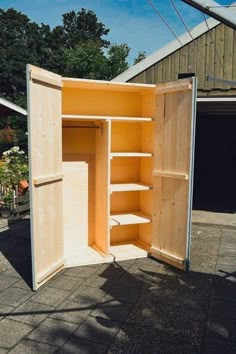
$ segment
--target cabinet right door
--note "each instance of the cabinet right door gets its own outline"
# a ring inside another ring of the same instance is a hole
[[[155,137],[153,179],[153,190],[154,194],[153,203],[153,230],[151,251],[151,255],[169,264],[181,269],[187,270],[190,263],[191,218],[192,204],[193,178],[194,154],[194,145],[196,108],[196,80],[194,77],[174,82],[157,85],[156,92]]]

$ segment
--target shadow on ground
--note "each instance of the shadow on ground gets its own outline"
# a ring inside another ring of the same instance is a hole
[[[149,258],[99,265],[66,269],[35,293],[31,291],[19,276],[19,273],[25,280],[29,279],[30,264],[28,238],[24,233],[29,232],[28,221],[24,221],[16,235],[13,229],[0,239],[0,248],[6,259],[5,269],[0,274],[0,349],[16,353],[91,353],[137,353],[154,354],[181,353],[192,354],[197,353],[214,354],[230,353],[235,354],[236,350],[236,301],[236,272],[227,271],[227,265],[217,268],[217,260],[221,236],[221,232],[211,227],[207,229],[198,227],[193,230],[193,242],[192,247],[194,264],[190,273],[183,273]],[[16,280],[11,285],[1,288],[6,276]],[[25,291],[23,300],[15,295],[19,287]],[[14,252],[14,248],[6,243],[6,239],[12,243],[19,252]],[[21,242],[18,234],[22,235]]]

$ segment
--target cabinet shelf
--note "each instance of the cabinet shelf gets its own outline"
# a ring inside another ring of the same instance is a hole
[[[144,224],[149,223],[151,222],[151,218],[148,216],[142,213],[138,212],[125,212],[127,213],[112,214],[110,217],[110,225],[111,227],[116,226],[128,225],[139,224]]]
[[[119,116],[115,116],[95,115],[80,115],[66,114],[62,114],[62,119],[65,120],[103,120],[107,121],[108,120],[120,122],[135,122],[133,123],[142,122],[151,122],[153,119],[150,117],[145,117]]]
[[[136,152],[113,152],[110,154],[111,158],[116,157],[152,157],[153,155],[152,153]]]
[[[117,184],[111,184],[111,188],[110,189],[111,193],[115,192],[138,191],[143,191],[152,189],[152,186],[140,183],[119,183]]]

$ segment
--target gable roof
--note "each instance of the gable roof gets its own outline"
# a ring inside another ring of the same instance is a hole
[[[168,43],[168,44],[151,54],[137,64],[130,67],[125,71],[113,79],[112,81],[122,82],[126,82],[158,62],[182,47],[180,42],[184,45],[188,44],[188,43],[192,42],[192,38],[190,36],[188,31],[179,37],[180,43],[177,39]],[[212,18],[207,19],[208,27],[204,21],[195,27],[190,31],[192,37],[195,39],[212,29],[221,23],[220,22]]]
[[[2,98],[0,98],[0,117],[8,114],[13,111],[19,113],[23,115],[27,115],[27,111],[19,106],[14,104],[7,100]]]

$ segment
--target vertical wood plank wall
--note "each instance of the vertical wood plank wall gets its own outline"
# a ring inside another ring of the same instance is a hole
[[[148,84],[155,84],[178,80],[178,73],[195,73],[198,78],[198,96],[220,95],[221,96],[227,95],[232,96],[236,96],[236,87],[217,82],[207,81],[207,76],[222,78],[229,80],[236,80],[236,31],[223,24],[221,24],[200,36],[196,39],[148,68],[136,76],[129,80],[129,82]]]
[[[30,65],[27,68],[28,100],[28,104],[29,118],[28,116],[29,146],[30,182],[31,189],[30,193],[31,205],[31,231],[33,278],[33,289],[37,288],[62,267],[64,263],[63,246],[62,201],[62,159],[61,116],[61,77]]]

